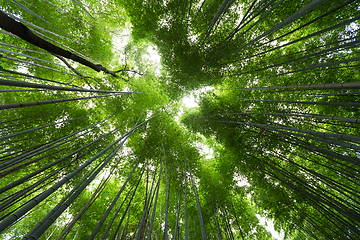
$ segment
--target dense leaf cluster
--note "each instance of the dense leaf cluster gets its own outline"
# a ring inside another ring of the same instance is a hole
[[[221,1],[197,0],[147,1],[103,0],[1,0],[0,5],[1,19],[9,19],[43,40],[71,53],[72,57],[56,54],[40,44],[36,46],[16,35],[3,21],[0,26],[0,236],[4,239],[212,239],[273,239],[272,234],[259,222],[259,215],[272,220],[277,231],[282,233],[284,239],[358,239],[360,217],[359,202],[360,130],[359,93],[360,85],[359,60],[359,2],[352,0],[315,0],[293,1],[287,0]],[[198,107],[187,109],[180,100],[190,94],[196,95]],[[149,47],[157,49],[161,57],[160,67],[147,56]],[[205,154],[202,146],[206,146],[213,153]],[[89,66],[102,66],[101,72]],[[85,59],[89,65],[75,59]]]

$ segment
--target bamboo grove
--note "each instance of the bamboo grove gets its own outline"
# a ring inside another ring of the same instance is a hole
[[[154,0],[148,1],[102,0],[0,0],[0,239],[174,239],[273,239],[272,235],[259,220],[259,215],[272,220],[277,231],[282,233],[283,239],[360,239],[360,110],[360,76],[359,1],[353,0]],[[199,106],[187,109],[182,103],[182,98],[190,94],[195,96]],[[148,54],[149,48],[156,49],[161,57],[161,65],[155,63]],[[213,154],[203,154],[202,145],[212,149]]]

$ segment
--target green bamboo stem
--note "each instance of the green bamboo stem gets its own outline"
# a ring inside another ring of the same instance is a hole
[[[122,140],[116,148],[112,151],[94,168],[89,177],[87,176],[75,187],[73,189],[55,208],[49,212],[47,216],[46,216],[24,237],[24,239],[38,239],[54,222],[81,193],[95,178],[100,172],[110,161],[120,149],[129,137],[129,133],[127,136],[120,139]]]
[[[135,186],[137,184],[133,184],[127,194],[123,200],[121,204],[117,209],[110,223],[109,224],[109,225],[102,238],[103,239],[107,239],[107,237],[111,229],[111,227],[113,223],[118,215],[122,207],[125,202],[126,199],[128,199],[128,197]],[[139,176],[141,175],[140,173]],[[136,182],[137,178],[135,181]]]
[[[67,122],[71,121],[76,120],[90,116],[91,115],[87,115],[85,116],[84,116],[76,118],[65,120],[58,122],[54,123],[39,127],[34,128],[27,130],[22,131],[17,133],[11,134],[1,137],[0,136],[0,141],[7,140],[5,139],[10,139],[17,136],[25,134],[42,129],[56,125]]]
[[[93,131],[100,128],[102,123],[103,123],[108,119],[105,119],[90,126],[82,129],[78,131],[61,138],[54,141],[49,142],[39,148],[37,148],[31,151],[14,158],[9,161],[6,162],[1,165],[0,164],[0,169],[4,169],[19,163],[40,154],[69,142]],[[74,137],[63,142],[62,141],[75,135],[79,135]],[[85,131],[87,130],[94,127],[96,126],[96,128],[92,129],[93,130]],[[82,132],[84,133],[80,134],[78,134]],[[96,125],[100,124],[100,126]]]
[[[360,15],[357,16],[351,19],[344,21],[340,23],[324,29],[308,35],[289,42],[265,51],[246,58],[244,59],[242,59],[231,62],[232,63],[243,60],[262,55],[290,45],[303,41],[322,34],[333,30],[347,25],[360,19]],[[226,63],[229,64],[229,63],[230,62]]]
[[[179,194],[179,198],[177,211],[176,218],[175,230],[174,237],[175,240],[178,239],[179,235],[179,215],[180,211],[181,199],[181,193],[182,185],[180,185]]]
[[[95,28],[95,26],[88,23],[76,17],[67,11],[63,9],[51,2],[47,0],[45,0],[47,3],[53,6],[58,9],[62,12],[77,20],[78,20],[78,21],[90,26],[91,27]]]
[[[231,56],[236,53],[237,53],[243,49],[252,45],[256,42],[268,35],[284,27],[294,21],[295,19],[299,18],[310,11],[311,11],[317,8],[329,0],[313,0],[305,6],[294,13],[281,22],[276,25],[270,29],[266,31],[254,39],[248,42],[248,43],[237,49],[231,53],[222,58],[216,61],[221,61]]]
[[[184,154],[184,222],[185,236],[185,240],[188,240],[189,235],[188,230],[188,224],[187,207],[187,177],[186,164],[185,160],[186,162],[185,152]]]
[[[114,91],[102,90],[98,90],[79,88],[74,88],[55,86],[47,85],[43,84],[31,83],[23,81],[16,81],[6,80],[0,79],[0,85],[8,86],[25,87],[36,88],[40,88],[52,90],[68,91],[83,92],[89,92],[108,93],[116,93],[121,94],[132,93],[136,93],[134,92],[126,92]]]
[[[288,103],[306,104],[317,105],[337,106],[350,107],[360,107],[360,103],[356,102],[324,102],[312,101],[314,102],[308,101],[303,101],[285,100],[275,100],[257,99],[251,99],[239,98],[239,99],[247,101],[258,101],[269,102]]]
[[[5,69],[4,69],[0,70],[1,71],[8,72],[6,73],[14,74],[22,76],[27,77],[34,79],[39,80],[50,82],[57,83],[63,85],[71,86],[77,88],[81,88],[81,87],[71,84],[48,79],[36,76],[34,76],[27,74],[19,72],[7,70]]]
[[[9,2],[13,4],[23,10],[34,16],[44,22],[48,24],[58,30],[62,32],[65,32],[63,31],[49,22],[39,15],[34,12],[17,1],[15,0],[6,0]]]
[[[101,219],[97,225],[94,229],[92,233],[89,238],[90,239],[94,239],[96,235],[100,229],[103,224],[110,213],[110,212],[118,200],[126,186],[136,168],[137,168],[139,162],[142,154],[142,150],[130,174],[117,194],[109,206]]]
[[[87,210],[95,201],[100,195],[105,188],[105,187],[110,179],[111,174],[109,174],[107,178],[104,181],[105,175],[103,178],[100,183],[95,190],[91,197],[86,203],[83,207],[78,213],[72,220],[62,231],[59,236],[57,236],[56,240],[60,240],[64,237],[65,239],[67,235],[68,234],[75,224]]]
[[[197,207],[199,218],[200,225],[201,227],[202,239],[205,240],[207,239],[205,228],[201,211],[201,208],[197,193],[196,188],[192,175],[190,167],[188,161],[187,163],[189,172],[191,181],[192,181],[192,184],[197,205]]]
[[[225,89],[216,89],[219,90],[262,90],[283,89],[301,89],[320,90],[341,89],[360,89],[360,82],[343,82],[339,83],[333,83],[313,84],[298,85],[278,86],[259,87],[249,88],[245,88]]]
[[[134,190],[132,195],[127,206],[126,210],[125,210],[123,215],[120,221],[116,230],[115,231],[115,232],[112,237],[111,240],[115,240],[115,239],[120,228],[125,217],[127,212],[130,211],[129,209],[131,205],[131,203],[135,194],[136,191],[141,179],[142,179],[143,174],[145,171],[144,169],[140,175],[138,182],[135,189]],[[130,212],[129,213],[130,215]]]
[[[16,108],[28,107],[33,106],[43,105],[50,104],[66,102],[72,101],[76,101],[90,99],[106,97],[120,95],[118,94],[108,94],[106,95],[101,95],[86,97],[69,98],[65,99],[59,99],[47,100],[35,102],[28,102],[22,103],[8,104],[0,105],[0,110]]]
[[[160,171],[158,179],[157,188],[155,199],[153,210],[152,216],[150,224],[148,233],[147,240],[151,240],[152,233],[154,220],[155,218],[156,209],[158,200],[158,196],[160,187],[161,176],[162,170],[162,165],[163,159],[161,156]]]
[[[153,192],[153,187],[155,182],[156,172],[154,172],[154,174],[151,188],[150,190],[148,199],[146,201],[140,223],[135,240],[144,239],[144,234],[146,227],[146,222],[148,217],[148,213],[150,209],[150,199],[152,198]]]

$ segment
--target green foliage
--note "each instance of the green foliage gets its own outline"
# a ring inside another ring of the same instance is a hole
[[[137,230],[141,240],[147,236],[155,202],[154,194],[159,190],[151,239],[163,238],[166,218],[169,238],[174,238],[180,192],[179,239],[184,239],[186,227],[190,239],[202,239],[202,230],[206,230],[207,239],[274,239],[259,220],[258,215],[274,220],[275,231],[284,233],[284,239],[356,239],[360,237],[359,186],[359,83],[354,83],[352,87],[327,85],[334,83],[359,82],[359,44],[358,1],[352,1],[311,1],[161,1],[28,0],[24,1],[0,1],[0,10],[22,20],[40,36],[63,48],[117,72],[118,78],[102,72],[96,72],[81,64],[61,59],[10,34],[0,32],[0,74],[2,79],[66,87],[129,92],[91,99],[73,100],[105,94],[73,91],[35,89],[0,85],[0,105],[18,104],[19,108],[0,110],[0,199],[1,239],[21,239],[62,201],[74,198],[40,235],[39,239],[56,239],[62,232],[72,239],[88,239],[123,186],[123,191],[95,236],[100,240],[109,227],[108,238],[126,239],[135,238]],[[198,107],[185,109],[180,100],[193,90],[198,96]],[[23,108],[23,103],[54,100],[65,99],[65,102]],[[157,66],[148,55],[149,46],[157,49],[161,57],[161,66]],[[118,144],[124,144],[109,162],[100,167]],[[96,170],[100,170],[91,183],[81,190]],[[123,50],[114,45],[121,36],[124,43]],[[196,198],[186,161],[189,165],[198,197]],[[184,204],[185,176],[187,197],[186,217]],[[139,162],[126,185],[124,184],[139,158]],[[211,154],[203,154],[203,145],[211,149]],[[19,208],[27,214],[14,217]],[[38,200],[43,194],[55,190],[42,200]],[[168,186],[165,186],[165,157]],[[139,224],[145,213],[145,226]],[[75,218],[72,228],[65,228]],[[125,35],[130,27],[132,36]],[[205,223],[201,226],[200,215]],[[11,224],[5,221],[15,219]]]

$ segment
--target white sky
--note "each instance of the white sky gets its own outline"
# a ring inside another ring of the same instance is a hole
[[[161,76],[160,67],[161,69],[160,59],[161,59],[160,55],[159,55],[156,47],[154,46],[149,46],[147,49],[148,55],[147,59],[153,63],[154,67],[154,74],[157,76]]]
[[[125,27],[122,32],[117,35],[114,35],[112,41],[113,39],[113,45],[117,51],[118,52],[123,52],[124,47],[127,45],[130,40],[131,34],[131,25],[129,25]]]
[[[283,240],[284,236],[284,232],[282,230],[280,234],[280,235],[275,231],[273,223],[273,220],[262,217],[260,215],[256,214],[256,216],[259,220],[261,225],[263,225],[266,229],[266,230],[270,232],[273,237],[274,238],[278,240]]]
[[[186,106],[185,107],[189,108],[196,107],[199,105],[195,102],[195,99],[193,95],[190,95],[185,97],[182,99],[182,103]]]

